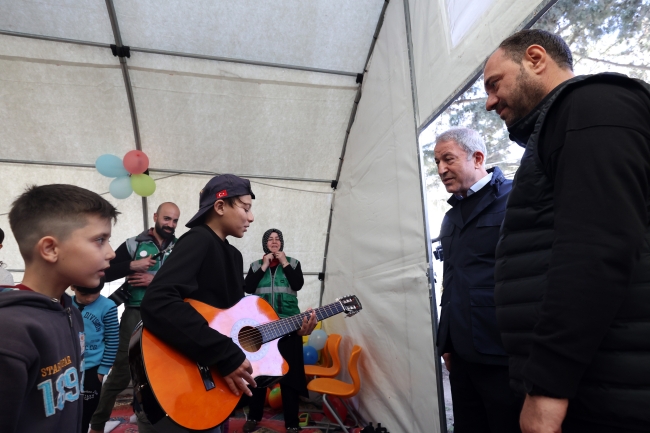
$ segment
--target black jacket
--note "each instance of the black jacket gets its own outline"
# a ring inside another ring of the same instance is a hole
[[[81,422],[83,397],[81,393],[84,373],[82,347],[85,347],[83,337],[83,322],[80,312],[72,306],[72,299],[64,294],[63,305],[42,294],[25,290],[8,290],[0,293],[0,433],[33,433],[77,432],[81,431]]]
[[[494,302],[494,256],[500,228],[505,213],[506,203],[511,187],[512,181],[505,179],[499,168],[487,170],[493,172],[492,180],[476,193],[464,200],[479,200],[465,222],[461,214],[461,201],[453,197],[448,201],[453,207],[447,213],[443,221],[440,233],[444,259],[443,290],[441,301],[442,308],[437,343],[441,352],[448,352],[452,345],[456,353],[467,361],[495,365],[507,365],[506,354],[501,342],[497,327]]]
[[[215,365],[222,376],[228,375],[243,363],[245,359],[244,353],[230,338],[209,327],[207,321],[189,304],[182,299],[191,298],[221,309],[226,309],[231,307],[244,297],[243,261],[241,253],[226,240],[221,240],[207,225],[200,225],[193,228],[181,237],[163,266],[157,273],[148,288],[141,304],[141,313],[144,326],[159,338],[190,358],[204,365],[210,366]]]
[[[580,423],[584,431],[647,431],[650,420],[650,243],[650,85],[620,75],[602,74],[574,78],[558,86],[530,114],[510,128],[511,137],[527,147],[514,181],[497,250],[495,299],[499,326],[510,361],[511,384],[519,391],[570,399],[567,420]]]

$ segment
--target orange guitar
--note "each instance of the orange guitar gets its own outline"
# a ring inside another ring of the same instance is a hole
[[[240,398],[233,394],[215,369],[196,363],[162,341],[147,330],[140,323],[132,335],[129,347],[129,354],[132,377],[136,386],[136,398],[144,387],[149,386],[162,409],[174,422],[188,429],[201,430],[212,428],[223,422],[233,411]],[[305,313],[281,319],[267,302],[256,296],[246,296],[230,309],[222,310],[195,300],[186,299],[206,320],[210,327],[231,338],[241,348],[252,365],[254,377],[259,387],[268,386],[276,382],[289,370],[288,365],[279,352],[276,340],[300,328]],[[351,295],[339,299],[333,303],[314,310],[319,321],[340,313],[351,316],[363,309],[356,296]]]

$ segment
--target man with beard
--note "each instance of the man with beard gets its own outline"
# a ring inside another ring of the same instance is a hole
[[[153,217],[154,227],[144,231],[137,236],[127,239],[116,251],[116,256],[110,263],[110,267],[105,273],[107,282],[126,277],[127,283],[127,291],[131,297],[125,302],[125,308],[120,320],[120,335],[118,351],[112,370],[102,388],[98,406],[91,420],[91,433],[103,432],[106,423],[109,419],[114,406],[117,395],[129,386],[130,378],[130,373],[128,361],[128,346],[133,329],[141,321],[140,304],[147,288],[171,251],[177,240],[174,235],[180,214],[180,209],[173,203],[167,202],[160,205]]]
[[[511,384],[525,399],[519,421],[523,432],[646,432],[650,423],[650,369],[647,356],[650,351],[650,85],[616,73],[574,77],[570,49],[560,37],[540,30],[524,30],[506,39],[487,61],[484,74],[488,110],[495,110],[507,125],[511,138],[526,149],[513,184],[496,253],[495,280],[497,319],[503,342],[510,357]]]

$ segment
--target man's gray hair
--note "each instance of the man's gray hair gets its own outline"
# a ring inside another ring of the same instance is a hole
[[[487,152],[484,140],[482,138],[478,132],[472,129],[466,128],[453,128],[446,131],[436,137],[436,144],[443,142],[452,141],[459,145],[467,154],[467,160],[471,159],[476,151],[480,151],[485,156],[484,161],[487,157]]]

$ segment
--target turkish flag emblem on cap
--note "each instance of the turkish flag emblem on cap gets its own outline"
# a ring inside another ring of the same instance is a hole
[[[217,199],[225,197],[229,196],[228,195],[227,191],[225,189],[220,191],[216,194]]]

